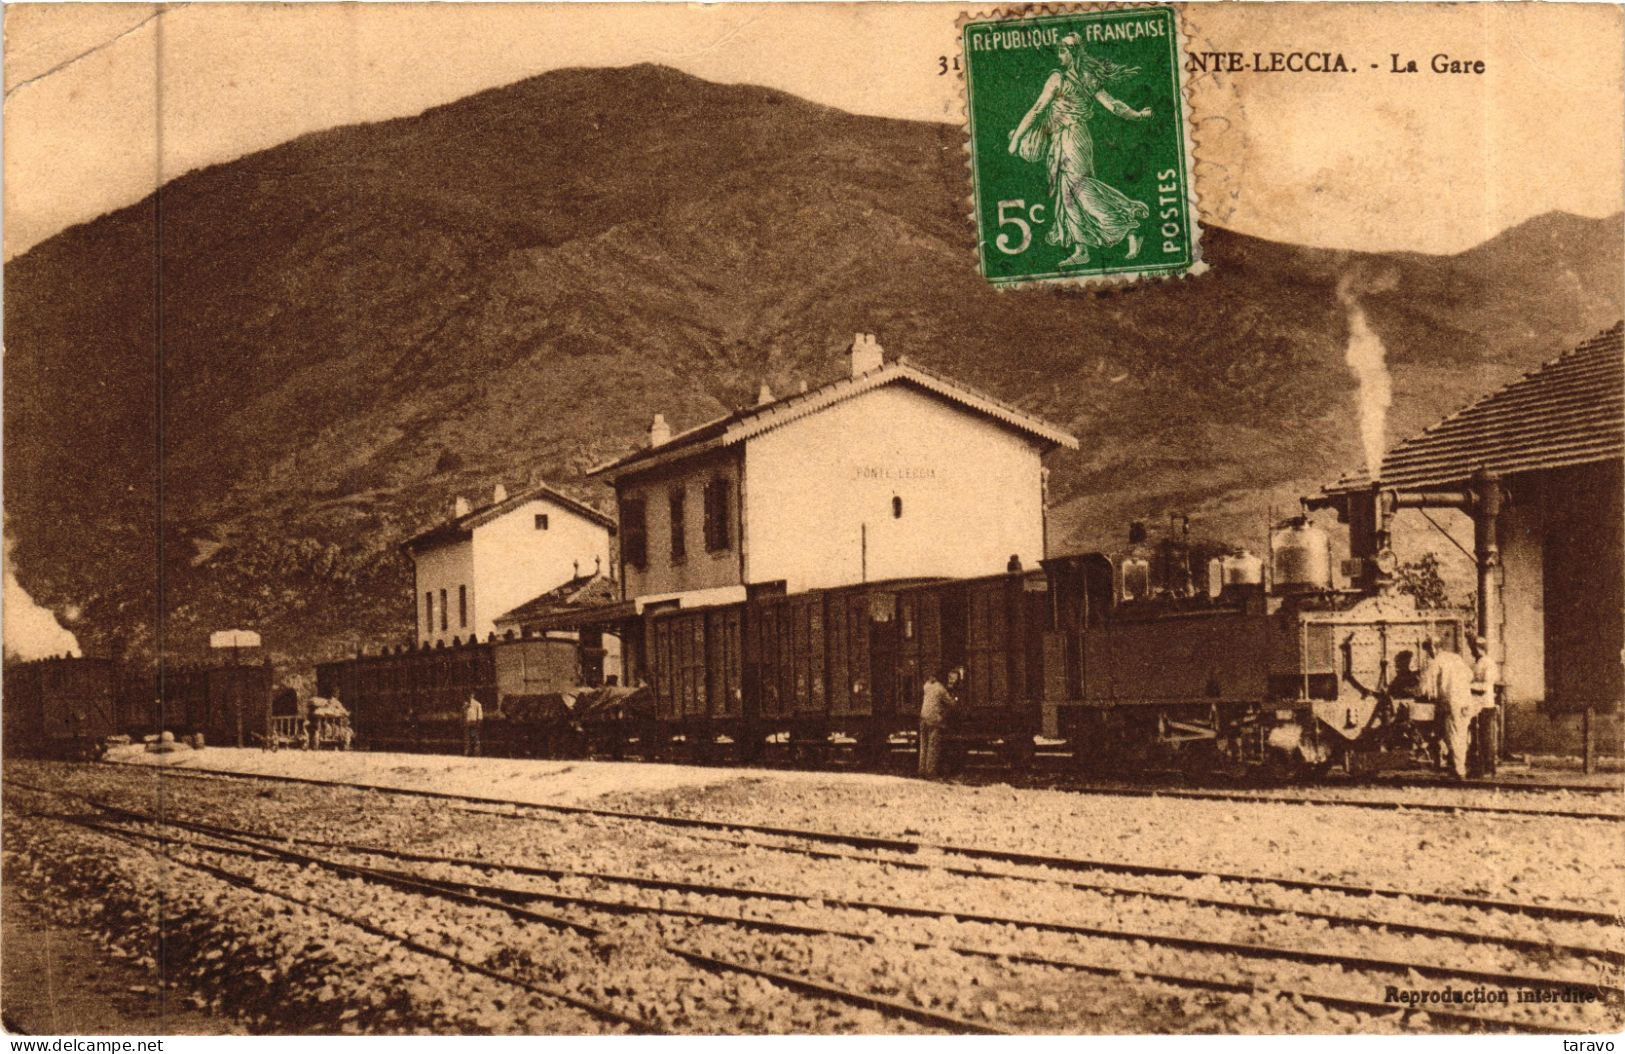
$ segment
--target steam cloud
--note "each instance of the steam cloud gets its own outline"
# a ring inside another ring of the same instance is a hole
[[[1357,406],[1359,414],[1361,438],[1368,476],[1373,481],[1380,479],[1385,446],[1386,414],[1392,400],[1392,380],[1387,368],[1384,344],[1369,326],[1365,313],[1352,291],[1350,279],[1346,276],[1338,283],[1337,296],[1347,312],[1349,335],[1345,358],[1358,383]]]
[[[55,614],[37,604],[15,578],[11,565],[11,542],[9,538],[4,543],[3,630],[4,651],[7,656],[26,661],[64,654],[81,655],[76,636],[60,624]]]

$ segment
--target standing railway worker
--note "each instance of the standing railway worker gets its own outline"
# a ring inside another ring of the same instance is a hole
[[[1475,657],[1471,690],[1475,705],[1475,737],[1477,744],[1477,775],[1493,774],[1499,745],[1498,731],[1494,723],[1499,719],[1497,692],[1497,683],[1499,679],[1499,667],[1491,653],[1488,640],[1484,635],[1472,637],[1472,651]]]
[[[481,756],[481,727],[484,716],[483,707],[476,695],[471,694],[464,708],[463,714],[465,733],[465,756]]]
[[[923,778],[937,778],[942,774],[943,752],[946,727],[954,706],[954,698],[938,673],[934,670],[924,683],[919,719],[918,756],[918,775]]]
[[[1428,658],[1428,665],[1423,679],[1426,695],[1443,709],[1443,736],[1453,772],[1458,779],[1466,779],[1472,719],[1477,710],[1472,692],[1473,670],[1462,656],[1453,650],[1439,648],[1432,639],[1423,640],[1422,647]]]

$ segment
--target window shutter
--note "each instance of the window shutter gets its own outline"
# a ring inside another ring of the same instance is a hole
[[[625,562],[630,566],[641,569],[645,567],[647,562],[647,539],[644,501],[640,499],[629,499],[621,502],[621,520],[623,555]]]
[[[670,544],[671,558],[673,562],[682,561],[686,556],[686,496],[683,488],[677,488],[669,493],[670,529]]]
[[[730,548],[731,542],[730,519],[730,485],[728,480],[718,479],[707,483],[705,489],[705,541],[708,551],[720,551]]]

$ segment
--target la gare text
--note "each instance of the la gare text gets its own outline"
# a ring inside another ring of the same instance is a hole
[[[1342,53],[1328,51],[1284,52],[1199,51],[1188,54],[1187,73],[1217,72],[1302,73],[1353,73],[1362,68],[1362,64],[1351,60]],[[1451,75],[1481,75],[1487,72],[1486,61],[1437,53],[1425,60],[1408,57],[1391,52],[1386,63],[1365,63],[1364,68],[1392,73],[1427,73]]]

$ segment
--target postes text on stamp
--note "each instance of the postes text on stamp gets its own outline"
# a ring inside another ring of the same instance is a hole
[[[1182,47],[1176,10],[1166,6],[1135,6],[1024,16],[967,19],[961,23],[974,212],[982,274],[998,286],[1038,281],[1104,281],[1189,273],[1200,268],[1199,227],[1191,181],[1189,119],[1180,81]]]

